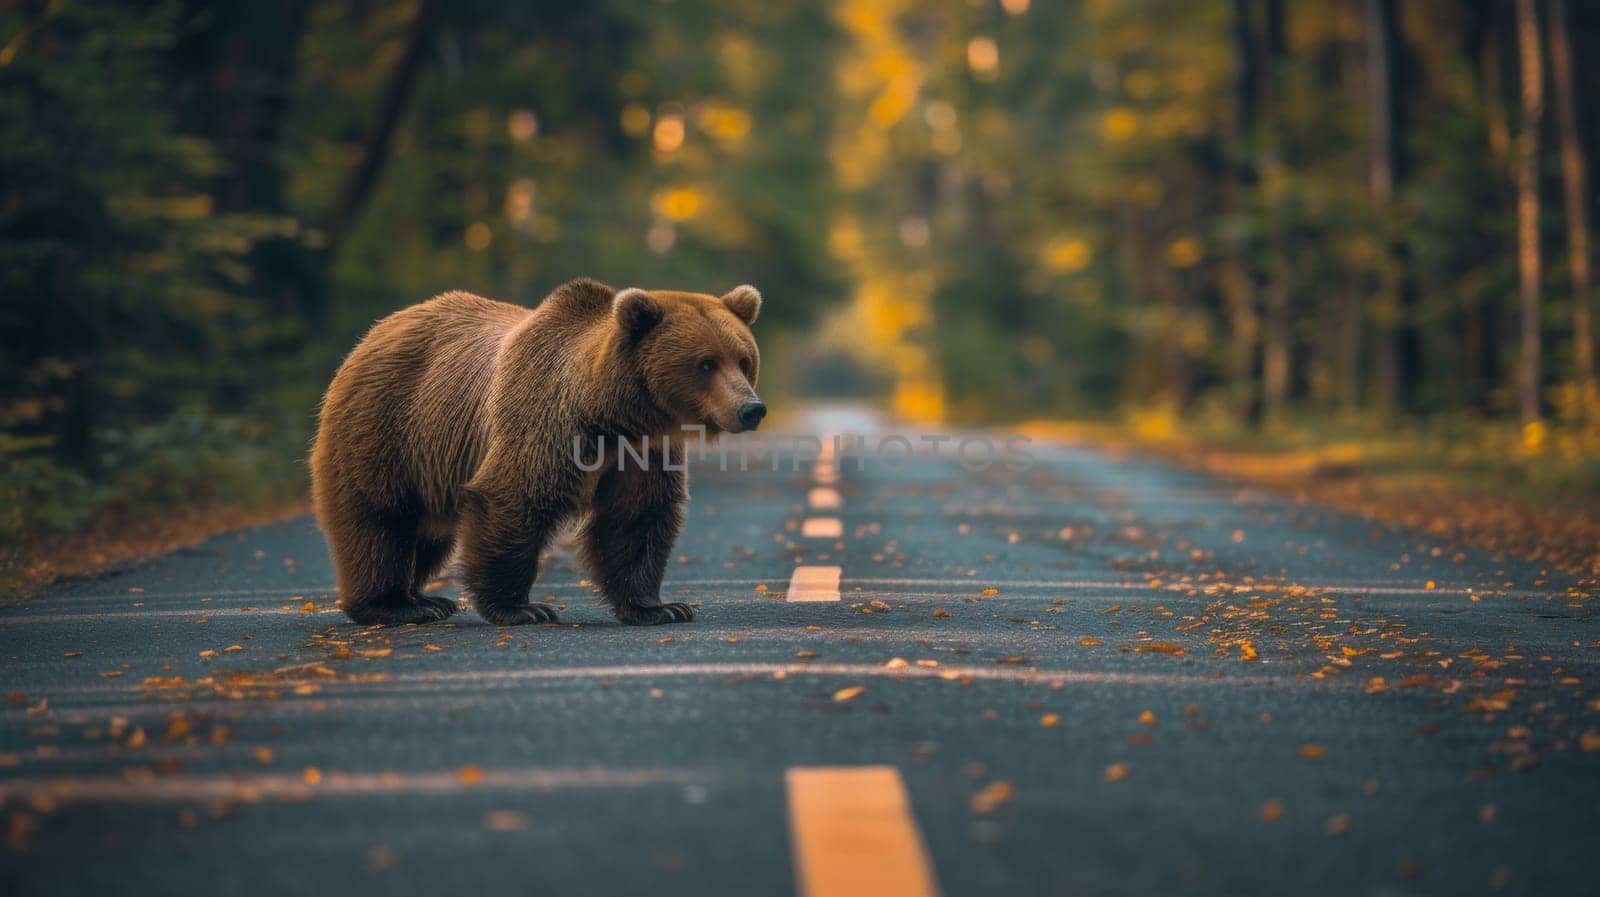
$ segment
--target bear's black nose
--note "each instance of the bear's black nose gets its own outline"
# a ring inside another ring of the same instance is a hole
[[[755,430],[767,414],[766,406],[761,401],[754,401],[745,404],[739,409],[738,416],[741,425],[744,430]]]

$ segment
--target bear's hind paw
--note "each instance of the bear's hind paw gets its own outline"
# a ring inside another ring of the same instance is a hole
[[[695,610],[687,603],[674,602],[649,606],[630,605],[618,611],[617,616],[621,622],[632,625],[651,625],[692,622],[695,617]]]
[[[477,605],[478,613],[487,621],[498,626],[506,626],[551,623],[559,622],[554,608],[540,603],[529,603],[517,605]]]

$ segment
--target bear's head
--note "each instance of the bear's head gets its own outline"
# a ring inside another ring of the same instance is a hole
[[[755,389],[760,363],[759,350],[750,329],[759,314],[763,298],[754,287],[742,284],[720,297],[696,293],[624,289],[616,294],[611,305],[628,351],[636,358],[641,374],[656,403],[680,425],[704,425],[708,433],[754,431],[767,412]]]

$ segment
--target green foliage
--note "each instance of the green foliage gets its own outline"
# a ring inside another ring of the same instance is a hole
[[[88,2],[7,5],[0,13],[0,490],[9,500],[0,533],[8,541],[72,531],[105,514],[222,504],[272,504],[298,500],[316,400],[342,355],[373,319],[446,289],[462,288],[530,304],[555,284],[581,274],[626,284],[716,290],[755,281],[772,295],[765,321],[779,328],[804,324],[841,289],[820,247],[832,197],[822,144],[829,108],[813,77],[831,54],[832,24],[807,2],[521,4],[296,0],[280,4]],[[355,189],[358,171],[373,172],[371,191]]]

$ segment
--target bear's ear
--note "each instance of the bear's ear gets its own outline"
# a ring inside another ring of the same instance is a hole
[[[723,296],[721,301],[727,308],[747,325],[753,325],[759,314],[763,301],[759,292],[752,286],[746,284],[738,286]]]
[[[627,288],[617,293],[612,300],[613,312],[625,332],[633,339],[638,339],[659,323],[664,315],[664,310],[658,301],[646,291],[638,288]]]

